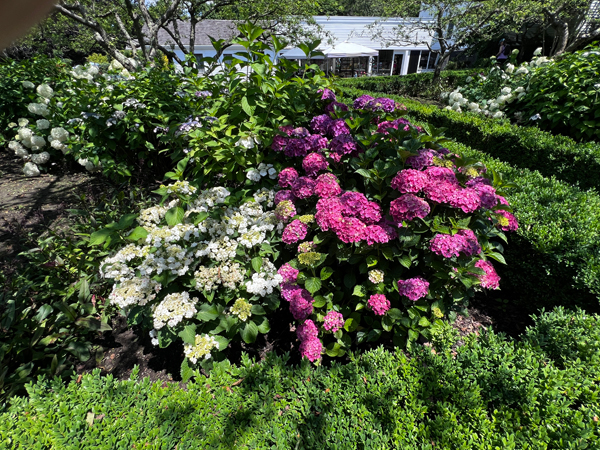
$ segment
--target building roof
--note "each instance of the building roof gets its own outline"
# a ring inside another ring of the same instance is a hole
[[[238,34],[237,28],[234,22],[230,20],[205,20],[199,22],[196,26],[195,45],[212,45],[209,36],[217,40],[220,39],[230,40]],[[177,21],[177,26],[182,40],[182,44],[187,46],[189,42],[189,37],[191,33],[191,23],[187,21]],[[163,45],[175,44],[168,32],[163,29],[159,29],[158,34],[158,42]],[[170,23],[168,29],[174,30]]]

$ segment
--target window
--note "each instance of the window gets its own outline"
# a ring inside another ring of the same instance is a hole
[[[201,53],[194,53],[194,58],[195,56],[197,66],[199,70],[203,70],[204,69],[203,54]]]

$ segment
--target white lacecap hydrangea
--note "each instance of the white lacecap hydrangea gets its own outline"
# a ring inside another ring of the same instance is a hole
[[[211,356],[211,351],[214,349],[219,349],[219,344],[214,337],[207,334],[197,335],[195,337],[194,345],[188,344],[184,344],[184,352],[186,356],[193,364],[197,363],[198,359],[209,359]]]
[[[119,284],[115,284],[111,293],[109,296],[110,301],[123,309],[136,305],[143,306],[154,299],[161,288],[161,284],[149,278],[143,277],[136,277],[131,279],[121,281]]]
[[[40,115],[44,117],[46,117],[50,112],[46,104],[40,103],[30,103],[27,107],[29,112],[33,114]]]
[[[251,281],[246,282],[246,291],[251,294],[256,294],[262,297],[272,293],[274,288],[280,285],[283,280],[282,276],[278,274],[274,265],[267,259],[263,257],[263,263],[258,273],[253,273]]]
[[[49,128],[50,127],[50,123],[48,120],[44,119],[40,119],[36,121],[36,127],[40,130],[44,130]]]
[[[195,304],[198,302],[198,297],[190,298],[189,293],[184,291],[180,293],[173,293],[166,296],[153,310],[154,328],[159,330],[166,325],[172,328],[179,324],[184,318],[191,318],[196,312]]]
[[[33,177],[41,175],[38,167],[35,163],[29,162],[28,162],[24,165],[23,170],[23,172],[25,176],[29,177]]]
[[[44,151],[40,153],[31,155],[31,162],[40,165],[46,164],[50,159],[50,155],[49,153]]]
[[[49,85],[45,84],[40,84],[37,88],[36,90],[39,96],[44,98],[46,99],[50,99],[54,95],[54,91],[53,90]]]

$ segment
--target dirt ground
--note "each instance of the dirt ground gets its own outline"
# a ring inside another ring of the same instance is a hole
[[[38,235],[49,229],[60,227],[69,227],[69,208],[77,206],[83,193],[101,190],[104,181],[83,171],[79,167],[51,166],[49,173],[36,178],[27,178],[22,175],[22,161],[5,150],[0,150],[0,271],[15,266],[18,258],[17,254],[24,249],[20,247],[22,237],[29,233]],[[87,373],[99,367],[103,374],[111,374],[118,379],[128,379],[135,365],[140,366],[140,377],[171,382],[180,380],[180,365],[183,358],[183,348],[180,343],[163,350],[151,345],[149,336],[140,329],[128,327],[124,318],[117,316],[112,319],[112,330],[98,337],[94,343],[102,349],[85,363],[77,365],[77,373]],[[516,337],[528,323],[519,312],[498,308],[489,298],[477,297],[467,317],[460,316],[453,325],[463,337],[472,333],[478,333],[485,327],[491,327],[497,331],[503,331]],[[269,350],[279,353],[290,352],[290,364],[296,364],[300,362],[292,315],[283,308],[278,314],[278,320],[271,324],[273,328],[267,335],[260,335],[255,345],[233,344],[227,352],[231,362],[239,361],[242,352],[261,360]]]

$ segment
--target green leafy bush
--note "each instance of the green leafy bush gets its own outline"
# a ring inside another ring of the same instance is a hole
[[[399,351],[392,353],[380,348],[352,358],[348,364],[333,363],[330,368],[303,365],[293,368],[286,365],[287,358],[270,355],[259,364],[243,356],[240,367],[216,362],[208,378],[199,378],[184,389],[173,383],[137,381],[135,371],[131,380],[122,382],[95,373],[65,386],[61,381],[42,379],[27,386],[29,397],[15,397],[0,416],[0,444],[6,448],[50,449],[176,448],[271,448],[326,449],[391,448],[454,449],[593,448],[600,438],[597,421],[600,414],[596,371],[581,364],[564,367],[555,364],[544,348],[525,342],[512,341],[486,331],[477,339],[471,338],[452,355],[449,349],[434,354],[427,348],[416,348],[409,356]],[[529,335],[545,334],[544,323],[551,323],[565,332],[562,341],[598,341],[599,317],[559,310],[536,317],[536,324],[528,330]],[[572,358],[587,361],[586,352],[573,347]]]

